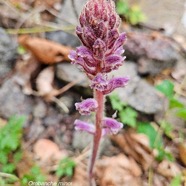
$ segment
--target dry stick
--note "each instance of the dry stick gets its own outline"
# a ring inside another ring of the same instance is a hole
[[[18,181],[20,179],[18,178],[14,175],[6,173],[0,172],[0,177],[6,178],[10,178],[16,181]]]
[[[60,107],[62,108],[65,113],[69,113],[69,110],[67,106],[60,100],[55,97],[53,97],[50,99]]]
[[[53,101],[61,107],[65,112],[65,113],[69,113],[69,110],[65,104],[54,96],[58,96],[58,95],[62,94],[67,91],[77,83],[83,80],[80,78],[75,81],[73,81],[69,83],[65,86],[58,90],[56,90],[52,93],[51,94],[50,96],[52,97],[51,100]]]
[[[54,16],[60,20],[65,21],[65,22],[75,26],[74,23],[73,23],[66,19],[58,15],[54,10],[51,10],[47,8],[45,10],[47,11]]]
[[[50,95],[54,97],[54,96],[58,96],[58,95],[62,94],[68,90],[72,87],[79,82],[80,82],[84,79],[81,78],[78,78],[78,79],[69,83],[60,89],[58,90],[56,90]]]
[[[55,24],[48,22],[43,22],[43,21],[38,24],[39,23],[35,23],[35,24],[47,27],[49,27],[45,30],[43,30],[41,31],[41,28],[38,30],[34,28],[34,30],[33,32],[33,28],[26,28],[20,29],[20,28],[28,19],[34,15],[42,12],[43,11],[47,11],[56,17],[57,17],[62,20],[73,25],[73,24],[69,22],[69,21],[59,17],[54,11],[50,10],[45,7],[42,6],[38,8],[33,10],[32,12],[28,14],[24,13],[19,13],[9,2],[3,1],[2,4],[3,3],[10,8],[18,15],[22,18],[22,20],[16,27],[16,29],[7,29],[7,32],[10,34],[16,34],[14,35],[21,34],[37,33],[40,32],[49,31],[62,30],[69,31],[67,30],[72,30],[76,27],[74,26],[70,26],[63,28],[61,28]],[[1,2],[1,0],[0,1]]]
[[[75,1],[73,0],[71,0],[73,10],[77,19],[78,19],[79,16],[76,8]]]
[[[40,13],[46,9],[43,7],[38,7],[37,9],[33,9],[30,13],[26,14],[24,14],[24,16],[20,22],[19,21],[16,27],[17,30],[19,30],[22,25],[28,20],[36,14]]]

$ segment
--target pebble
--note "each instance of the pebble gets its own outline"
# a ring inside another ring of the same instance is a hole
[[[0,78],[2,78],[6,76],[11,70],[13,65],[13,62],[16,57],[16,55],[17,49],[16,51],[17,46],[16,42],[10,38],[10,37],[1,27],[0,29]]]

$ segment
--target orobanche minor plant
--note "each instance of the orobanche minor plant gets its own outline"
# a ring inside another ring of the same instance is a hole
[[[122,65],[125,58],[121,55],[124,53],[123,45],[126,40],[126,34],[124,33],[119,34],[118,28],[120,24],[120,19],[115,10],[115,5],[113,0],[88,0],[83,9],[80,15],[79,19],[80,25],[76,29],[76,33],[82,43],[82,46],[78,47],[75,51],[71,51],[69,57],[73,64],[79,65],[81,69],[85,72],[87,76],[90,80],[90,86],[94,92],[94,98],[90,98],[83,101],[75,104],[77,110],[83,115],[90,115],[91,112],[95,112],[95,125],[79,120],[75,120],[75,130],[85,131],[93,135],[94,135],[91,160],[90,159],[89,174],[89,180],[90,186],[94,185],[93,170],[96,159],[101,138],[108,134],[116,134],[124,125],[112,118],[104,117],[104,108],[105,96],[113,91],[114,89],[125,86],[130,79],[127,77],[115,77],[109,78],[108,73],[118,69]]]

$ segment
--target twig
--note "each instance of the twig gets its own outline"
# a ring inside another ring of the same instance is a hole
[[[9,34],[15,35],[18,34],[31,34],[38,33],[49,32],[61,30],[66,31],[74,30],[74,26],[67,26],[62,28],[58,27],[55,27],[54,29],[54,27],[50,25],[50,26],[45,25],[44,27],[40,27],[24,28],[20,28],[19,30],[15,29],[5,29],[5,31]]]
[[[63,109],[65,113],[69,113],[69,109],[68,108],[64,103],[57,98],[55,97],[53,97],[50,99]]]
[[[55,91],[52,93],[50,94],[54,97],[55,96],[61,95],[59,94],[62,94],[67,91],[76,84],[81,81],[82,81],[82,78],[80,78],[76,80],[69,83],[60,89]]]
[[[6,173],[0,172],[0,177],[12,179],[16,181],[19,181],[19,178],[14,175]]]
[[[75,1],[73,0],[71,0],[73,10],[77,19],[78,19],[79,16],[76,8]]]
[[[153,170],[151,166],[148,172],[148,186],[152,186],[153,184]]]

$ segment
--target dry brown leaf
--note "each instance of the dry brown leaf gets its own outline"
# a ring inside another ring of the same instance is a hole
[[[146,170],[149,168],[154,159],[153,153],[149,146],[149,142],[148,138],[144,135],[142,134],[138,134],[131,130],[127,130],[129,131],[125,131],[123,134],[119,134],[115,136],[111,136],[111,138],[123,151],[123,152],[131,157],[137,162],[142,165],[143,169]]]
[[[163,176],[159,174],[155,173],[154,173],[152,182],[154,182],[150,185],[156,186],[169,186],[170,184],[170,180]],[[149,185],[151,184],[147,184]]]
[[[140,186],[141,184],[140,175],[141,177],[142,172],[138,165],[136,163],[132,158],[128,158],[122,154],[119,155],[114,157],[108,157],[98,161],[97,163],[97,167],[96,174],[98,178],[98,181],[101,186],[117,186],[119,185],[126,186],[130,185],[135,186]]]
[[[16,169],[17,173],[20,178],[24,176],[25,174],[29,172],[32,167],[33,167],[34,163],[32,155],[32,153],[24,150],[23,153],[21,161],[20,160],[16,166]]]
[[[158,165],[157,172],[163,176],[168,178],[171,177],[171,178],[177,176],[175,175],[181,174],[181,173],[180,169],[176,163],[167,161],[168,160],[164,160]]]
[[[25,35],[19,37],[19,43],[24,46],[27,50],[31,51],[34,56],[42,63],[47,64],[54,64],[66,60],[64,61],[69,61],[68,55],[71,49],[70,47],[64,46],[52,41],[40,38],[32,37]]]
[[[186,143],[183,143],[179,145],[179,152],[180,158],[183,164],[186,166]]]
[[[36,86],[38,91],[38,95],[43,96],[45,96],[51,93],[54,89],[52,83],[53,85],[54,75],[54,67],[49,67],[45,68],[45,69],[41,71],[36,80]]]
[[[23,61],[23,60],[17,62],[16,65],[16,74],[15,79],[16,77],[16,82],[22,87],[23,91],[26,95],[29,95],[33,93],[32,84],[31,86],[31,81],[32,77],[36,76],[36,73],[37,75],[39,68],[40,70],[40,65],[35,58],[30,56],[28,59]]]
[[[77,165],[75,169],[75,170],[72,182],[75,186],[87,186],[88,184],[87,169],[87,168],[80,165]]]
[[[34,144],[33,149],[33,150],[35,154],[36,158],[37,158],[42,162],[40,163],[45,163],[50,164],[51,161],[59,161],[63,158],[67,156],[67,152],[63,151],[64,152],[60,151],[60,150],[57,144],[56,144],[50,140],[46,139],[40,139]]]

